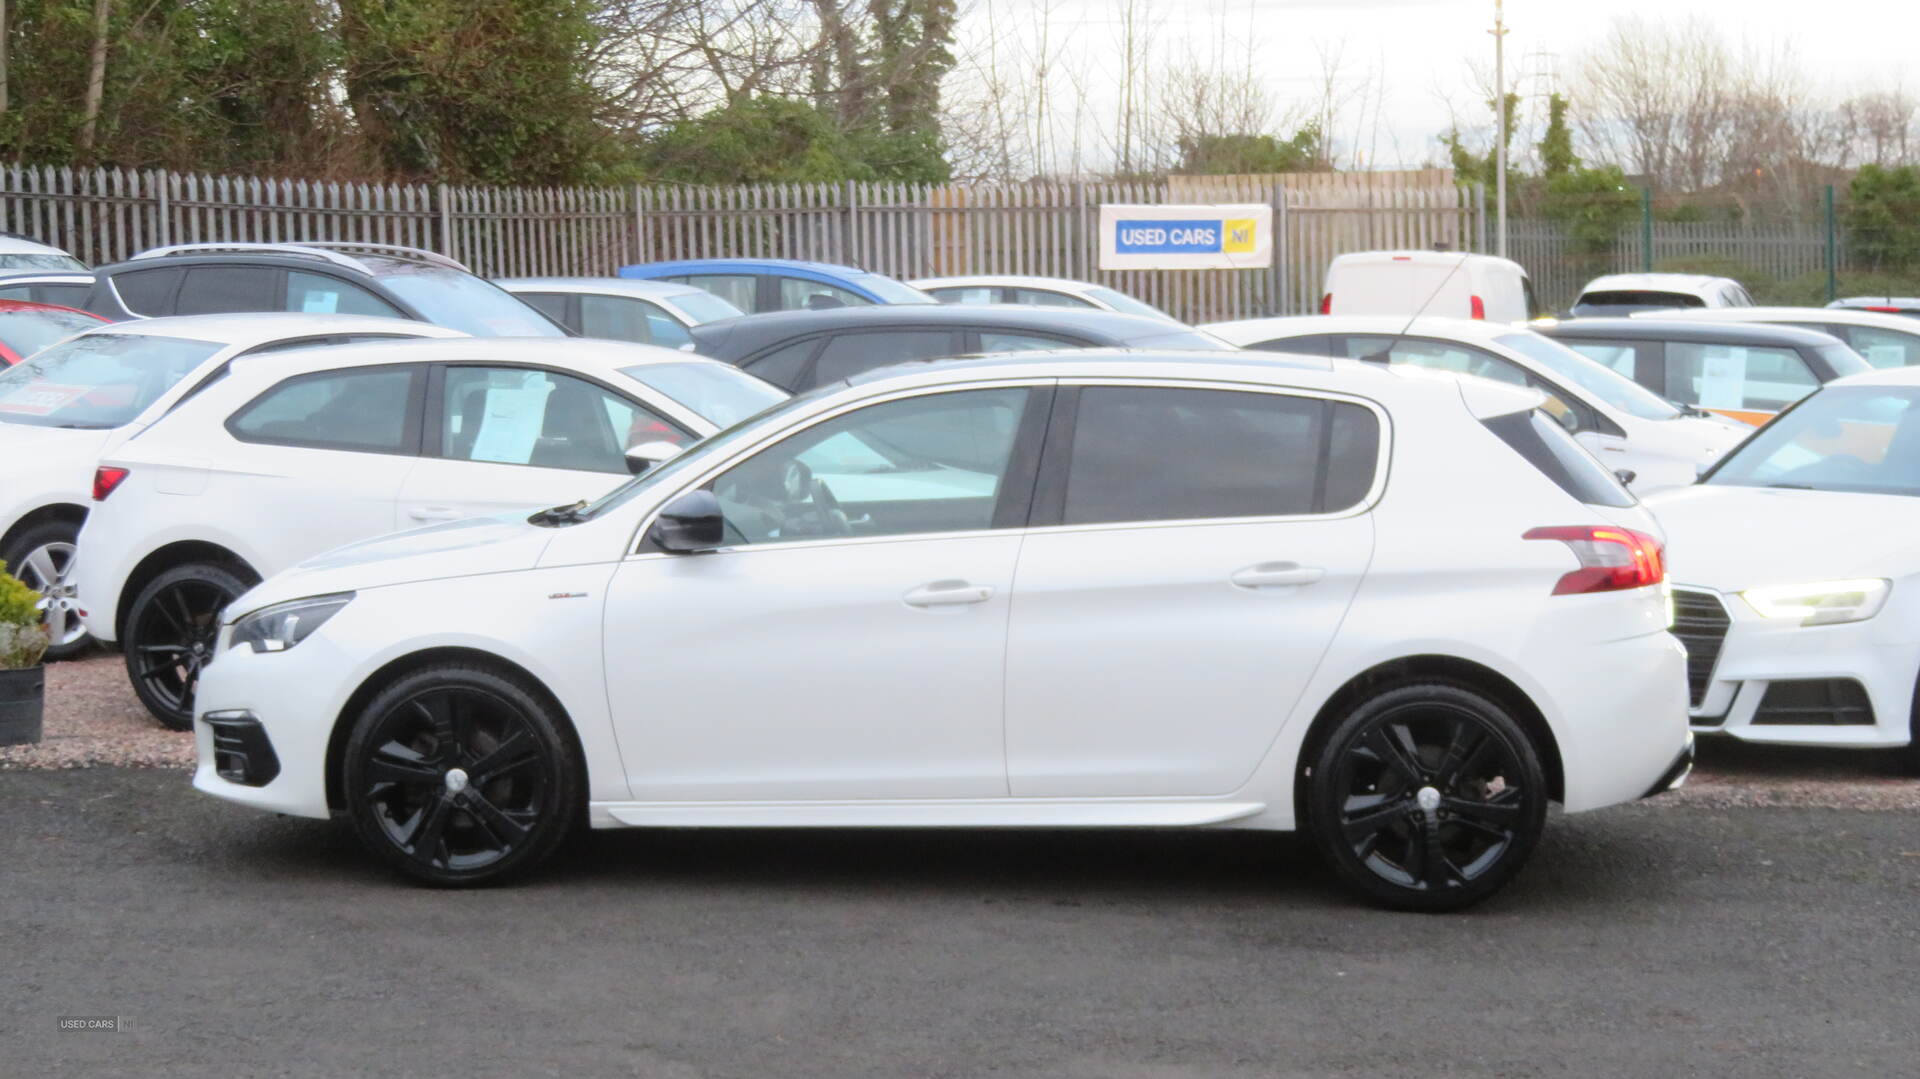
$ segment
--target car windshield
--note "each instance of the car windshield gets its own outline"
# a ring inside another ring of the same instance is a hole
[[[1087,295],[1102,302],[1115,311],[1152,317],[1170,321],[1177,321],[1159,309],[1118,291],[1104,287],[1095,287],[1087,289]]]
[[[0,373],[0,421],[50,427],[101,429],[117,427],[133,420],[183,378],[224,347],[221,343],[141,334],[97,333],[78,337],[48,349]]]
[[[787,392],[732,366],[711,362],[687,362],[640,365],[624,368],[623,373],[656,390],[709,421],[717,428],[726,428],[785,400]]]
[[[66,337],[102,324],[100,319],[82,313],[52,309],[28,310],[0,310],[0,344],[9,349],[18,357],[25,358]]]
[[[1704,480],[1706,484],[1894,494],[1920,496],[1920,406],[1920,387],[1872,386],[1833,386],[1814,393],[1755,433]]]
[[[934,297],[891,278],[876,274],[865,274],[850,279],[853,283],[880,298],[881,302],[889,304],[916,304],[939,303]]]
[[[745,312],[719,296],[703,291],[695,291],[671,296],[670,302],[693,321],[695,325],[742,316]]]
[[[9,253],[0,255],[0,271],[33,270],[87,270],[86,264],[68,255],[51,253]]]
[[[827,392],[837,391],[843,387],[834,384],[790,397],[736,423],[693,445],[680,454],[619,485],[582,509],[580,519],[590,519],[626,503],[638,495],[663,482],[669,482],[686,473],[697,471],[707,463],[756,437],[764,423],[772,422],[786,411]]]
[[[1528,332],[1505,335],[1496,339],[1498,343],[1526,355],[1555,375],[1580,387],[1614,408],[1641,419],[1662,420],[1678,417],[1683,413],[1677,406],[1607,366],[1535,333]]]
[[[377,280],[421,313],[424,320],[476,336],[501,337],[565,337],[564,331],[547,317],[503,289],[471,274],[440,266],[379,259],[364,260],[378,268]]]

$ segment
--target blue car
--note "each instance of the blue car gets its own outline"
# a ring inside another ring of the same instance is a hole
[[[935,298],[889,277],[848,266],[786,259],[700,259],[628,265],[617,272],[623,278],[663,280],[697,286],[726,300],[747,313],[884,304],[936,304]]]

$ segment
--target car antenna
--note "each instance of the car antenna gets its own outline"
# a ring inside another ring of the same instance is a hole
[[[1428,297],[1415,310],[1401,330],[1396,333],[1376,356],[1385,363],[1393,348],[1406,339],[1414,323],[1422,317],[1451,279],[1465,264],[1471,253],[1462,251],[1459,258],[1436,285]]]

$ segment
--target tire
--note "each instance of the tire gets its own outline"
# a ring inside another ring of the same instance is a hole
[[[256,577],[240,567],[213,563],[191,563],[169,569],[146,584],[131,604],[121,640],[129,678],[139,699],[163,727],[184,731],[192,727],[194,692],[200,671],[213,657],[221,610],[258,582]]]
[[[22,532],[0,555],[9,571],[45,597],[40,604],[54,638],[45,655],[48,660],[69,659],[91,650],[95,642],[80,620],[70,575],[80,525],[56,520],[38,524]]]
[[[355,718],[343,759],[342,789],[349,819],[359,840],[379,860],[416,881],[445,888],[494,884],[522,875],[550,856],[568,837],[583,811],[584,769],[563,717],[532,686],[481,665],[452,662],[406,673],[380,691]]]
[[[1314,756],[1306,776],[1308,825],[1316,843],[1346,883],[1376,902],[1395,909],[1429,912],[1459,910],[1485,899],[1510,881],[1530,856],[1543,831],[1549,794],[1538,752],[1522,727],[1504,707],[1477,691],[1451,683],[1432,682],[1397,686],[1366,700],[1341,717]]]

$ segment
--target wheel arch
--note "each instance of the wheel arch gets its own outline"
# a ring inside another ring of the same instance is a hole
[[[359,712],[393,680],[419,669],[449,663],[463,663],[488,668],[501,675],[520,681],[552,710],[568,742],[585,789],[587,771],[581,739],[571,714],[545,682],[525,667],[493,652],[466,646],[438,646],[400,655],[368,674],[349,695],[334,718],[325,753],[323,781],[327,808],[337,814],[346,808],[342,786],[345,750]]]
[[[1338,721],[1362,700],[1403,684],[1437,681],[1450,683],[1488,695],[1509,710],[1533,741],[1547,777],[1550,796],[1555,802],[1565,800],[1565,777],[1560,748],[1547,720],[1533,700],[1510,678],[1483,664],[1456,656],[1440,654],[1421,654],[1384,661],[1354,676],[1329,697],[1314,716],[1295,762],[1296,778],[1309,767]],[[1296,820],[1306,820],[1305,783],[1296,781],[1294,788]]]
[[[57,502],[40,506],[23,514],[0,535],[0,551],[6,551],[22,534],[35,527],[50,522],[68,523],[77,527],[83,525],[88,512],[85,506],[73,503]]]
[[[124,639],[128,616],[135,600],[148,583],[169,569],[190,563],[209,562],[228,567],[257,582],[262,577],[244,558],[220,544],[198,540],[185,540],[165,544],[143,557],[129,574],[122,586],[116,604],[113,625],[117,639]]]

